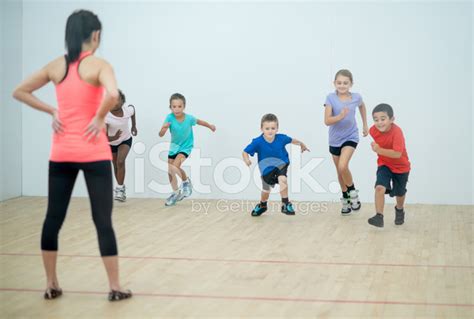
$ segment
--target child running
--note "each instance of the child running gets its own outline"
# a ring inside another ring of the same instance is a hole
[[[349,163],[359,141],[359,132],[355,117],[356,109],[359,109],[363,123],[363,137],[368,136],[368,131],[366,109],[365,105],[360,94],[349,92],[353,84],[353,78],[352,73],[348,70],[343,69],[338,71],[335,76],[334,84],[336,91],[328,95],[325,102],[325,113],[324,122],[329,128],[329,151],[332,155],[333,160],[337,170],[338,179],[342,192],[342,196],[341,200],[342,204],[341,215],[347,215],[361,208],[358,192],[354,184],[352,175],[349,169]]]
[[[194,145],[193,131],[192,126],[197,125],[205,126],[215,133],[216,128],[215,126],[184,112],[186,105],[186,99],[181,93],[175,93],[169,98],[171,113],[167,116],[159,133],[160,138],[164,136],[169,127],[171,135],[171,144],[168,156],[168,172],[169,178],[173,191],[171,195],[167,198],[165,205],[172,206],[186,197],[189,197],[192,193],[192,186],[191,181],[184,171],[181,167],[185,160],[189,157]],[[177,175],[181,178],[182,182],[181,187],[178,189]]]
[[[253,156],[256,152],[258,155],[258,163],[261,174],[263,189],[261,193],[261,200],[251,212],[251,216],[257,217],[267,211],[267,204],[270,194],[270,188],[274,188],[275,184],[280,184],[280,191],[282,202],[281,212],[287,215],[295,215],[295,211],[292,204],[289,200],[288,195],[287,172],[290,163],[288,153],[285,147],[289,143],[301,146],[301,152],[309,151],[305,144],[284,134],[277,134],[279,126],[278,117],[273,114],[265,114],[261,120],[261,128],[262,134],[258,137],[254,138],[250,144],[245,148],[242,154],[243,159],[248,166],[252,165],[249,156]]]
[[[125,162],[132,144],[132,135],[137,136],[136,119],[135,109],[133,105],[124,106],[126,99],[124,93],[119,89],[119,101],[107,115],[105,120],[106,124],[107,134],[113,157],[112,161],[116,180],[118,185],[114,190],[114,199],[125,203],[126,199],[126,188],[124,183],[125,177]],[[129,128],[129,121],[131,118],[132,126],[131,131]]]
[[[395,225],[403,225],[405,216],[404,205],[407,190],[406,187],[411,166],[408,157],[405,145],[405,141],[402,130],[394,123],[394,113],[392,107],[387,104],[379,104],[374,109],[372,113],[375,125],[370,128],[370,134],[374,140],[371,144],[372,150],[377,153],[378,157],[377,164],[378,164],[377,175],[375,186],[375,201],[376,215],[368,219],[368,223],[377,227],[384,227],[383,213],[385,201],[385,194],[389,194],[392,197],[396,197],[395,216]]]

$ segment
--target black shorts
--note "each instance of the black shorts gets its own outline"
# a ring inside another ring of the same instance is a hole
[[[263,189],[266,191],[270,191],[270,188],[275,186],[275,184],[278,184],[278,177],[281,176],[287,176],[287,172],[289,164],[287,163],[286,163],[278,167],[276,167],[269,173],[265,175],[261,176],[262,180]]]
[[[179,152],[177,153],[172,155],[168,155],[168,159],[176,159],[176,157],[180,154],[184,155],[186,159],[187,158],[189,157],[189,154],[188,154],[184,152]]]
[[[118,148],[122,145],[128,145],[130,148],[132,144],[132,137],[130,137],[130,138],[124,141],[123,141],[118,145],[110,145],[112,153],[116,153],[118,152]]]
[[[379,166],[377,172],[377,178],[375,186],[381,185],[386,188],[386,194],[390,194],[390,197],[398,196],[400,197],[405,195],[407,191],[406,187],[408,180],[409,172],[405,173],[394,173],[386,166]]]
[[[353,141],[346,141],[339,147],[337,147],[329,146],[329,151],[332,155],[339,156],[341,155],[341,151],[343,147],[349,146],[354,148],[354,150],[357,146],[359,144]]]

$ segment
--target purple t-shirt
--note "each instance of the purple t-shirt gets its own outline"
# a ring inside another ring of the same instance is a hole
[[[329,145],[333,147],[340,147],[344,142],[348,141],[359,142],[359,133],[355,117],[357,108],[363,103],[361,95],[357,93],[351,93],[351,100],[345,101],[341,101],[335,92],[328,95],[325,102],[325,106],[331,105],[332,109],[332,116],[336,116],[341,113],[341,112],[344,107],[348,107],[349,111],[345,118],[329,127]]]

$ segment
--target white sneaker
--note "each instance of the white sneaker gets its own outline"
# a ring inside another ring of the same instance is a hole
[[[355,211],[359,210],[361,207],[361,203],[359,199],[358,192],[360,191],[356,190],[351,190],[349,193],[351,205],[351,209]]]
[[[117,187],[115,190],[115,200],[123,202],[127,201],[126,200],[126,196],[125,185],[122,187]]]
[[[182,183],[181,187],[183,195],[183,198],[191,196],[192,192],[192,184],[190,179],[188,178],[187,180]]]
[[[351,207],[350,199],[348,198],[341,198],[342,207],[341,212],[342,215],[346,215],[350,214],[352,210]]]
[[[176,191],[178,192],[173,192],[167,199],[165,203],[165,206],[172,206],[176,205],[177,202],[179,197],[182,196],[180,190]]]

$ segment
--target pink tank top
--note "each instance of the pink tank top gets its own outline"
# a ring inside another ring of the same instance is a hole
[[[88,83],[81,79],[78,72],[78,67],[81,60],[91,54],[91,52],[82,52],[78,60],[70,64],[66,78],[56,86],[56,92],[58,104],[58,110],[59,118],[63,124],[64,132],[59,134],[54,133],[53,137],[50,160],[56,162],[91,162],[105,160],[111,160],[112,156],[105,130],[93,141],[88,141],[84,134],[85,129],[95,115],[104,97],[104,88],[95,86]]]

